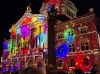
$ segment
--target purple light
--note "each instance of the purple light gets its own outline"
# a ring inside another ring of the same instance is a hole
[[[2,71],[3,73],[7,71],[6,70],[3,66]]]
[[[9,52],[7,50],[5,53],[5,56],[8,56],[9,54]]]
[[[46,24],[44,26],[44,34],[46,34],[48,28]]]
[[[13,72],[13,66],[10,67],[10,72]]]
[[[17,66],[17,70],[20,70],[20,63],[18,63]]]
[[[28,26],[25,26],[21,28],[22,37],[25,38],[29,36],[30,36],[30,30]]]

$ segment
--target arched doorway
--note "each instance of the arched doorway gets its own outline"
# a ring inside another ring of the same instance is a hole
[[[23,70],[25,67],[25,62],[23,61],[21,61],[20,66],[20,70]]]
[[[28,63],[28,67],[33,67],[33,61],[31,59]]]

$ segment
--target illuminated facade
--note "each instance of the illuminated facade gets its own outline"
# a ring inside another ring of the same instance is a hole
[[[10,39],[3,42],[3,50],[2,61],[3,71],[6,71],[10,69],[11,72],[15,72],[13,71],[18,70],[25,68],[29,66],[33,66],[36,67],[36,59],[37,61],[38,57],[42,57],[46,63],[47,64],[51,64],[59,71],[63,71],[67,72],[72,73],[78,68],[82,69],[84,72],[89,73],[93,65],[96,63],[99,65],[100,65],[99,57],[100,59],[99,50],[100,42],[99,32],[100,34],[99,25],[100,21],[98,17],[93,13],[92,12],[93,10],[90,11],[91,13],[78,17],[76,17],[77,10],[74,4],[69,0],[44,0],[44,1],[40,10],[40,13],[42,14],[32,14],[31,12],[31,8],[28,6],[26,11],[22,17],[18,21],[18,22],[13,25],[12,26],[9,31],[11,33],[10,35]]]
[[[43,53],[46,53],[47,47],[48,49],[47,44],[48,40],[47,42],[48,29],[47,20],[46,18],[48,18],[43,16],[45,15],[39,14],[33,14],[31,13],[31,9],[28,5],[26,12],[25,13],[17,23],[13,25],[12,26],[9,31],[11,33],[10,36],[11,39],[7,40],[4,41],[3,46],[3,58],[2,56],[3,64],[3,71],[6,71],[10,69],[11,72],[15,72],[13,71],[18,70],[25,68],[29,66],[34,66],[37,59],[39,57],[43,58]]]
[[[99,25],[98,23],[100,23],[100,19],[94,14],[93,13],[89,13],[89,14],[84,15],[80,17],[78,17],[74,19],[63,22],[59,24],[55,25],[55,32],[56,30],[55,36],[56,34],[55,38],[55,42],[56,46],[55,45],[56,55],[56,61],[57,61],[56,63],[58,71],[65,71],[71,73],[72,73],[78,68],[82,69],[85,73],[90,73],[91,69],[92,68],[94,64],[96,64],[100,65],[100,60],[99,43],[98,39],[99,39],[98,35],[100,34]]]

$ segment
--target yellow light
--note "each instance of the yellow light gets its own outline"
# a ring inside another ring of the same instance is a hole
[[[82,26],[82,24],[79,25]]]

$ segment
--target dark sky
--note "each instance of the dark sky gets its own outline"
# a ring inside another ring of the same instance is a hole
[[[11,28],[12,24],[15,24],[23,15],[27,7],[27,5],[29,5],[31,1],[32,6],[31,4],[32,12],[35,13],[39,13],[39,10],[43,1],[44,0],[0,0],[0,51],[1,53],[3,46],[2,48],[2,44],[5,38],[8,39],[9,39],[10,35],[11,34],[7,31]],[[75,5],[78,10],[77,16],[79,16],[89,13],[89,8],[92,8],[90,7],[94,8],[95,15],[96,13],[100,18],[100,0],[71,0]]]

